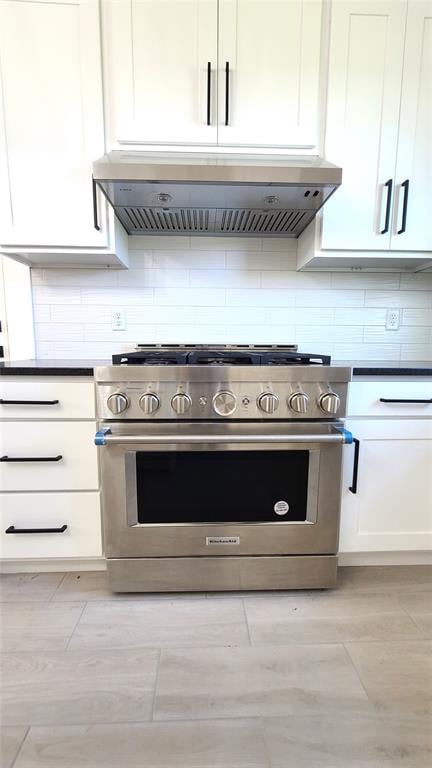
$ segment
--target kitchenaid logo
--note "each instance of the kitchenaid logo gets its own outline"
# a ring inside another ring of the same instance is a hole
[[[210,536],[206,538],[206,545],[240,545],[240,537],[218,536]]]

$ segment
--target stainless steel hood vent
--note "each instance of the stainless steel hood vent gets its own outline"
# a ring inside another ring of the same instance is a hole
[[[320,208],[340,184],[342,175],[341,169],[315,156],[252,156],[166,153],[162,154],[113,152],[97,161],[93,167],[94,180],[113,207],[116,215],[129,235],[157,234],[214,235],[275,237],[280,236],[297,238],[313,219]]]

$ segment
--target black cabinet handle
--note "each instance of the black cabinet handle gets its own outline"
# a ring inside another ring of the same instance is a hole
[[[404,195],[402,215],[402,221],[401,228],[396,233],[399,234],[406,232],[407,209],[408,205],[409,185],[409,179],[407,179],[400,185],[404,190]]]
[[[380,398],[380,402],[387,403],[411,404],[432,404],[432,398],[428,399],[398,399]]]
[[[0,404],[3,405],[55,405],[59,404],[59,399],[51,400],[20,400],[0,399]]]
[[[357,494],[358,477],[359,454],[360,448],[360,442],[358,438],[353,438],[354,448],[354,457],[353,470],[352,485],[349,487],[349,491],[354,494]]]
[[[207,126],[211,126],[211,62],[208,62],[207,67]]]
[[[385,234],[389,231],[390,215],[391,203],[393,180],[389,179],[384,186],[387,187],[387,196],[386,209],[384,229],[381,230],[381,234]]]
[[[63,459],[62,455],[58,455],[54,457],[10,457],[6,455],[0,457],[0,462],[18,463],[25,462],[57,462]]]
[[[225,65],[225,126],[229,126],[229,101],[230,101],[229,97],[230,75],[230,66],[228,60]]]
[[[98,219],[97,194],[97,190],[96,183],[92,176],[92,188],[93,210],[93,216],[94,228],[99,231],[101,230]]]
[[[8,527],[5,531],[6,534],[28,534],[51,533],[63,533],[67,530],[68,526],[65,524],[60,527],[56,528],[16,528],[13,525]]]

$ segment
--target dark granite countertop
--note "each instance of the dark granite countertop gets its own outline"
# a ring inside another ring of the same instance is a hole
[[[353,368],[353,377],[362,376],[375,377],[382,376],[411,376],[432,377],[432,361],[405,362],[391,361],[334,361],[333,359],[332,364],[345,366]]]
[[[34,360],[14,361],[0,361],[0,375],[65,376],[86,376],[93,377],[94,367],[101,366],[110,365],[112,361],[106,360],[80,360],[68,359],[64,360],[32,359]]]
[[[75,360],[71,359],[61,360],[36,359],[20,361],[0,361],[0,375],[30,375],[53,376],[92,376],[95,367],[111,365],[111,360]],[[362,376],[411,376],[432,377],[432,361],[419,362],[341,361],[331,361],[336,365],[353,368],[353,377]]]

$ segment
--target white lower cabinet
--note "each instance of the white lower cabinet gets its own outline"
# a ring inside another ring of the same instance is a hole
[[[353,494],[348,489],[351,484],[353,468],[353,451],[347,449],[344,453],[343,485],[340,542],[339,548],[342,552],[407,551],[432,549],[432,419],[380,419],[348,420],[347,427],[360,442],[357,493]]]
[[[0,560],[8,561],[7,568],[20,568],[9,561],[27,559],[66,558],[93,558],[102,556],[99,479],[97,453],[94,441],[96,426],[94,418],[94,381],[90,378],[15,376],[0,377],[1,408],[0,413]]]
[[[0,443],[0,486],[3,491],[70,490],[98,490],[97,450],[93,441],[95,430],[94,422],[10,422],[2,423]]]
[[[5,493],[0,496],[0,557],[5,559],[18,558],[42,558],[97,557],[102,555],[100,515],[100,501],[99,492],[82,492],[78,493]],[[12,527],[19,530],[32,529],[38,533],[5,533]],[[50,532],[41,532],[41,529],[55,529]]]

